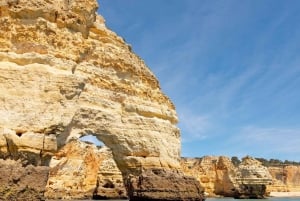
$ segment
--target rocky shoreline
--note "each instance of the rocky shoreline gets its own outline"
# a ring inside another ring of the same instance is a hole
[[[267,167],[263,166],[261,162],[251,157],[245,157],[239,165],[234,164],[229,157],[221,156],[207,156],[200,158],[182,158],[181,165],[185,174],[196,177],[201,186],[205,191],[208,197],[216,197],[220,196],[231,197],[240,197],[235,192],[243,192],[243,189],[247,191],[239,195],[244,197],[249,196],[254,198],[258,196],[265,197],[277,194],[274,192],[282,192],[288,194],[288,192],[300,192],[300,179],[298,176],[300,173],[300,166],[296,165],[288,165],[279,167],[277,166],[271,166]],[[256,194],[251,196],[249,190],[251,190]],[[254,185],[247,188],[244,186],[249,184]]]
[[[21,161],[9,160],[0,159],[0,185],[7,187],[0,189],[0,196],[6,200],[14,199],[17,197],[33,200],[43,200],[47,198],[52,200],[63,199],[120,199],[124,200],[128,199],[127,189],[123,183],[122,174],[113,159],[111,150],[106,147],[98,147],[92,144],[79,141],[73,140],[57,153],[49,166],[44,166],[22,165]],[[166,185],[161,178],[165,175],[170,174],[167,178],[175,178],[179,175],[185,176],[186,183],[179,183],[173,180],[173,186],[168,185],[169,192],[174,193],[183,194],[187,197],[196,193],[202,193],[207,197],[225,197],[248,198],[281,197],[296,197],[300,195],[299,191],[291,192],[273,192],[274,186],[278,189],[278,183],[281,183],[281,191],[289,189],[299,189],[299,181],[296,179],[298,174],[297,167],[290,166],[284,169],[295,171],[286,172],[284,178],[280,178],[274,172],[274,167],[268,168],[261,166],[260,162],[250,157],[245,157],[239,166],[234,166],[228,157],[213,157],[207,156],[201,159],[183,158],[181,164],[183,172],[191,178],[195,178],[199,181],[201,188],[194,192],[191,191],[189,186],[194,185],[199,185],[192,180],[188,181],[188,177],[177,171],[169,172],[159,169],[155,169],[143,171],[138,180],[133,177],[130,185],[135,185],[129,193],[132,193],[131,200],[146,200],[150,197],[159,200],[161,196],[159,192],[163,192],[159,189],[166,189]],[[188,200],[197,200],[191,196]],[[164,194],[164,201],[167,196]]]

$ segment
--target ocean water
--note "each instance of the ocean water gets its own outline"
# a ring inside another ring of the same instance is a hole
[[[275,197],[270,197],[266,199],[242,199],[226,198],[207,198],[206,201],[300,201],[300,197],[286,197],[288,198],[280,197],[281,198]],[[127,200],[109,200],[112,201],[129,201]],[[108,201],[107,199],[106,201]]]
[[[242,199],[226,198],[207,198],[206,201],[300,201],[300,197],[279,197],[281,198],[277,197],[270,197],[266,199]]]

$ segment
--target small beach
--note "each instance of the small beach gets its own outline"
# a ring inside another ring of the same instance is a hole
[[[270,195],[270,197],[300,197],[300,192],[271,192]]]

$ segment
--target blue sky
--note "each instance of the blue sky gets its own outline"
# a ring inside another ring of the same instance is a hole
[[[159,79],[162,89],[172,100],[175,104],[179,119],[182,138],[182,156],[199,157],[206,155],[222,155],[242,157],[248,155],[256,157],[273,158],[300,161],[300,7],[300,1],[292,0],[174,0],[101,0],[99,11],[105,18],[107,26],[125,39],[127,43],[131,44],[134,52],[140,56]]]

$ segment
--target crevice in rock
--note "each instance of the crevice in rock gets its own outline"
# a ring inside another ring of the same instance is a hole
[[[97,177],[96,187],[95,188],[93,192],[93,196],[92,199],[95,200],[99,199],[100,200],[98,197],[99,197],[98,194],[98,189],[100,181],[99,183],[99,177]]]
[[[46,137],[44,133],[43,135],[43,140],[42,149],[40,151],[40,155],[39,156],[40,158],[37,165],[42,165],[43,152],[45,147],[45,137]]]
[[[58,134],[56,140],[57,138],[57,148],[59,149],[63,147],[65,145],[68,138],[71,132],[74,125],[74,117],[73,117],[69,124],[63,128],[63,126],[61,127],[62,129],[60,133]]]
[[[74,74],[76,70],[77,66],[78,65],[73,65],[71,70],[72,72],[72,74]]]
[[[17,148],[14,143],[11,139],[6,138],[7,146],[7,150],[9,154],[9,157],[12,159],[18,159],[18,156],[16,155],[17,151]]]
[[[78,93],[78,98],[79,98],[81,94],[84,89],[86,84],[84,82],[80,82],[78,85],[79,90],[80,89]]]
[[[8,156],[6,157],[12,157],[11,151],[10,150],[8,141],[6,137],[5,137],[7,148]]]
[[[57,22],[58,15],[58,11],[55,11],[55,18],[54,22]]]
[[[59,135],[63,132],[64,132],[65,128],[64,128],[63,124],[55,124],[57,125],[52,125],[47,128],[43,129],[45,130],[40,131],[46,135],[50,134],[54,134],[58,136]]]

